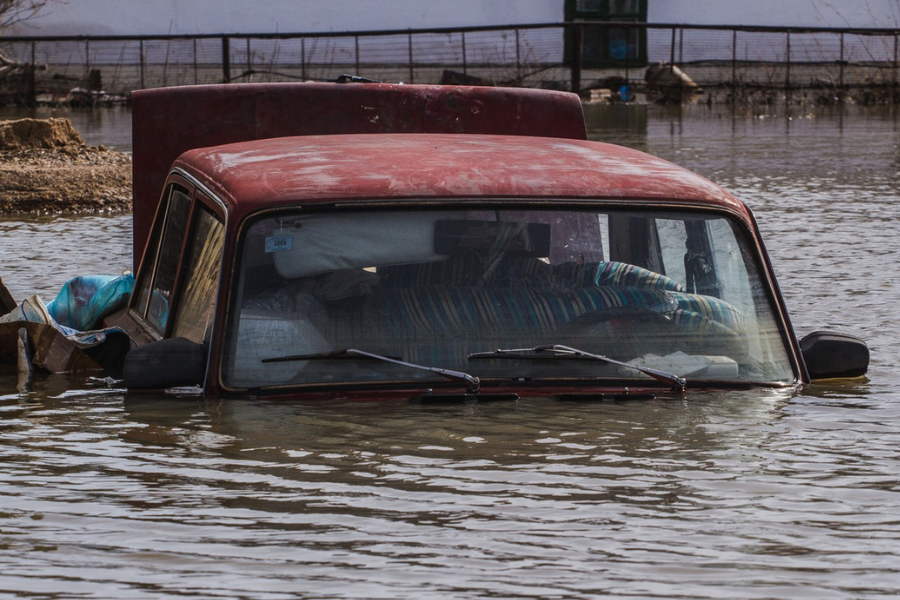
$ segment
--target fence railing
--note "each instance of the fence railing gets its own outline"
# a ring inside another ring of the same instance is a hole
[[[0,87],[5,102],[53,101],[71,96],[73,88],[114,98],[142,88],[190,84],[253,81],[329,80],[346,73],[380,81],[415,83],[447,82],[556,88],[582,92],[589,89],[625,85],[642,87],[647,66],[659,62],[678,66],[706,90],[734,100],[756,93],[816,94],[839,99],[859,93],[882,94],[882,100],[894,101],[898,84],[898,30],[747,27],[648,24],[628,22],[571,22],[527,25],[356,32],[137,36],[0,37]]]

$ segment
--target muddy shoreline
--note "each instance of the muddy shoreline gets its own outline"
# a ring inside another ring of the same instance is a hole
[[[108,149],[103,146],[87,146],[67,118],[23,119],[0,123],[0,214],[55,214],[116,213],[130,211],[132,207],[132,176],[130,155]]]

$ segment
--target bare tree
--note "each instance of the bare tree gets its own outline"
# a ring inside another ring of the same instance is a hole
[[[61,0],[0,0],[0,30],[5,29],[12,25],[26,21],[34,16],[47,5]]]

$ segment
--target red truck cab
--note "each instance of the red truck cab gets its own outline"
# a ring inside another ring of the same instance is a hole
[[[197,385],[209,396],[240,395],[311,398],[358,396],[362,398],[487,399],[524,396],[619,396],[694,389],[762,387],[795,388],[814,378],[861,375],[869,362],[866,346],[848,335],[816,334],[800,342],[795,335],[751,210],[723,189],[684,168],[633,150],[587,140],[578,96],[549,91],[353,83],[206,86],[142,91],[134,95],[135,242],[136,286],[127,308],[107,322],[126,330],[135,347],[125,358],[125,383],[131,389]]]

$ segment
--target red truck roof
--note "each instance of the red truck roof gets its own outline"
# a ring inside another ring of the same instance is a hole
[[[432,197],[604,198],[619,200],[661,200],[674,203],[713,204],[746,215],[744,206],[716,184],[688,170],[645,153],[613,145],[582,140],[516,136],[429,134],[380,134],[288,137],[239,143],[193,150],[182,155],[174,164],[222,196],[236,220],[251,211],[270,206],[351,199],[356,201]]]

